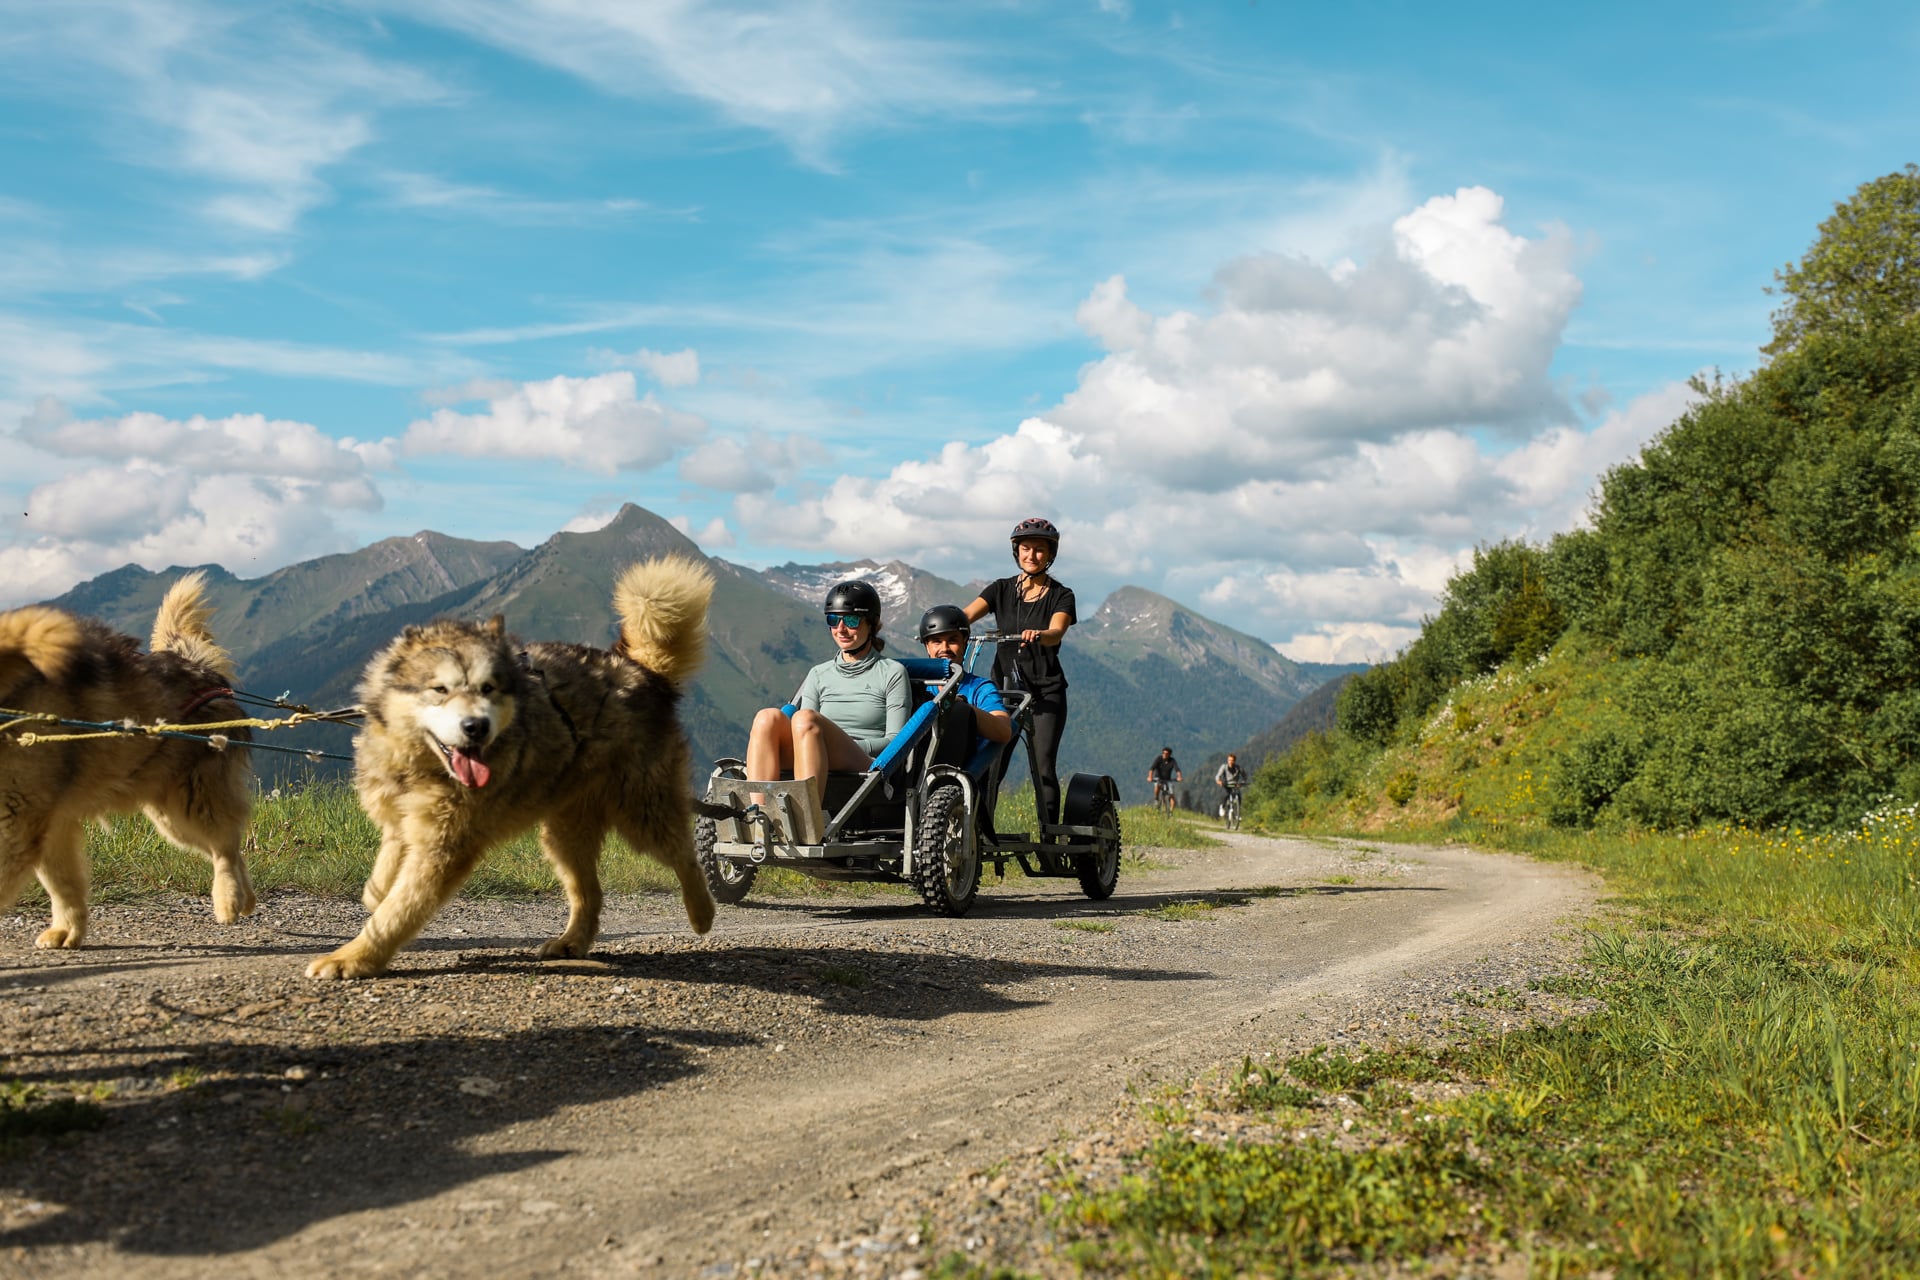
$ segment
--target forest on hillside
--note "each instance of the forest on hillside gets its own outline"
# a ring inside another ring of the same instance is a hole
[[[1311,736],[1265,766],[1249,796],[1255,819],[1278,824],[1325,813],[1384,783],[1374,765],[1385,753],[1412,748],[1463,686],[1502,671],[1523,672],[1553,660],[1560,679],[1550,726],[1511,726],[1553,744],[1539,768],[1540,814],[1557,825],[1689,829],[1717,823],[1830,827],[1851,822],[1880,804],[1920,802],[1920,168],[1911,165],[1865,184],[1823,223],[1805,257],[1775,273],[1774,336],[1762,365],[1746,378],[1696,378],[1696,404],[1638,455],[1604,475],[1588,527],[1540,543],[1509,541],[1480,546],[1406,650],[1342,689],[1333,731]],[[1384,781],[1411,794],[1421,781],[1412,766]]]

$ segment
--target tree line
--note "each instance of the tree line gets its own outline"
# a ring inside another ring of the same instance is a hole
[[[1565,826],[1622,823],[1681,829],[1719,822],[1829,826],[1850,821],[1885,800],[1920,801],[1920,169],[1913,165],[1864,185],[1823,224],[1805,257],[1775,273],[1776,310],[1765,363],[1745,379],[1695,379],[1696,403],[1638,455],[1604,474],[1588,527],[1537,543],[1509,541],[1479,547],[1406,650],[1349,682],[1338,702],[1335,730],[1306,740],[1264,768],[1249,796],[1256,816],[1286,822],[1359,785],[1369,760],[1392,745],[1411,741],[1459,683],[1555,650],[1578,654],[1609,712],[1570,726],[1548,772],[1548,817]]]

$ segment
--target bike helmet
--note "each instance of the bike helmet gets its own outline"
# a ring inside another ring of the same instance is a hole
[[[848,580],[835,584],[827,594],[823,608],[824,613],[856,613],[865,617],[877,627],[881,620],[881,602],[878,593],[870,583],[859,580]]]
[[[1030,517],[1022,521],[1014,527],[1010,535],[1010,542],[1016,543],[1024,539],[1040,539],[1052,542],[1057,553],[1060,537],[1059,529],[1047,519],[1039,517]]]
[[[923,642],[935,636],[956,632],[964,635],[970,633],[970,624],[963,609],[950,605],[937,605],[927,610],[920,621],[916,633],[916,639]]]

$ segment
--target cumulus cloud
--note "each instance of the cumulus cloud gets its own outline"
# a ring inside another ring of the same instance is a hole
[[[747,493],[767,492],[805,469],[829,460],[829,451],[812,437],[798,434],[775,435],[753,431],[745,441],[731,437],[712,439],[692,451],[680,464],[679,475],[687,482],[726,492]]]
[[[620,371],[584,378],[561,377],[494,390],[483,413],[461,413],[445,407],[410,425],[398,442],[399,452],[411,456],[445,454],[473,457],[548,459],[603,474],[655,467],[704,437],[707,425],[698,417],[660,404],[651,393],[639,397],[632,372]]]
[[[1110,354],[1085,371],[1078,386],[1049,416],[1124,469],[1202,492],[1230,487],[1246,477],[1279,477],[1368,441],[1386,441],[1410,431],[1458,424],[1489,426],[1520,435],[1574,416],[1550,377],[1550,363],[1581,288],[1570,267],[1571,237],[1559,230],[1531,241],[1502,226],[1503,201],[1483,187],[1429,200],[1394,223],[1379,252],[1363,262],[1318,263],[1280,255],[1258,255],[1229,262],[1215,274],[1213,311],[1150,316],[1128,298],[1122,277],[1098,286],[1078,311],[1079,322]]]
[[[736,545],[736,538],[724,518],[716,517],[696,530],[690,518],[682,515],[669,518],[670,524],[702,548],[708,551],[731,548]]]
[[[268,420],[258,415],[172,420],[146,413],[108,419],[74,420],[59,402],[41,401],[11,437],[16,448],[82,465],[66,467],[51,479],[31,487],[0,523],[9,543],[0,547],[0,608],[58,594],[77,581],[132,562],[156,571],[177,564],[219,563],[238,573],[264,573],[299,559],[344,549],[351,543],[335,522],[338,513],[379,510],[383,503],[362,445],[331,439],[309,424]]]
[[[692,347],[669,353],[658,352],[645,348],[626,354],[596,348],[589,352],[589,358],[597,364],[615,368],[629,367],[641,369],[662,387],[677,388],[698,384],[701,374],[698,352]]]
[[[964,580],[992,567],[1012,521],[1042,511],[1063,527],[1062,574],[1108,584],[1131,580],[1188,599],[1308,660],[1376,660],[1407,642],[1477,543],[1511,536],[1546,537],[1581,520],[1601,472],[1631,455],[1687,405],[1684,387],[1662,388],[1594,422],[1579,416],[1550,367],[1581,286],[1571,267],[1571,236],[1558,228],[1528,238],[1504,226],[1504,202],[1490,190],[1471,188],[1427,201],[1381,229],[1372,255],[1323,263],[1278,253],[1237,258],[1216,271],[1207,308],[1154,313],[1132,301],[1120,276],[1094,286],[1076,318],[1104,350],[1060,403],[985,444],[954,443],[876,476],[844,475],[815,491],[741,493],[735,518],[755,540],[846,554],[897,554]]]

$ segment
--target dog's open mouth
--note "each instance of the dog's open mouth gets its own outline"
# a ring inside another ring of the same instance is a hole
[[[463,748],[450,747],[429,735],[430,740],[440,752],[447,767],[454,777],[466,787],[484,787],[490,778],[490,769],[477,751]]]

